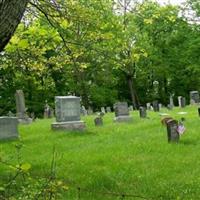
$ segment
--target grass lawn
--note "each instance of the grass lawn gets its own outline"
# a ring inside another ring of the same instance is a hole
[[[21,157],[23,161],[31,164],[31,168],[30,172],[32,177],[45,176],[50,170],[53,150],[54,146],[57,153],[56,160],[56,169],[57,177],[68,182],[69,190],[64,193],[59,199],[78,199],[76,186],[92,192],[88,192],[81,190],[81,199],[121,199],[112,195],[97,193],[107,193],[132,194],[140,197],[129,197],[124,199],[141,199],[140,196],[149,199],[200,199],[200,119],[197,113],[197,107],[193,106],[189,106],[184,109],[175,108],[172,112],[164,109],[161,112],[166,112],[177,119],[184,117],[186,118],[185,125],[187,130],[185,134],[181,136],[179,144],[168,144],[166,127],[161,125],[159,114],[151,111],[148,114],[149,119],[139,119],[139,113],[135,111],[131,113],[134,119],[132,123],[113,123],[114,113],[104,115],[104,127],[94,127],[94,116],[83,117],[87,127],[86,131],[81,133],[63,132],[55,132],[51,131],[51,123],[55,119],[45,120],[38,120],[30,125],[20,125],[19,129],[20,135],[20,140],[23,144],[21,151]],[[0,143],[0,155],[3,159],[13,164],[17,163],[15,144],[20,141],[4,141]],[[0,163],[0,183],[2,183],[10,173],[10,169]],[[184,116],[176,114],[181,111],[188,112]]]

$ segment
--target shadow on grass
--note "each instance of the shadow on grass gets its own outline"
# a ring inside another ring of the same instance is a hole
[[[196,145],[199,143],[195,140],[190,140],[192,139],[188,140],[180,140],[179,143],[183,145]]]

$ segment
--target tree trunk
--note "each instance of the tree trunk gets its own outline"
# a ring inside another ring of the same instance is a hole
[[[131,98],[134,109],[137,109],[136,94],[135,96],[136,92],[135,89],[133,86],[133,80],[131,76],[127,76],[127,79],[129,87]]]
[[[1,52],[9,41],[17,27],[20,22],[26,7],[29,0],[0,0],[0,52]]]

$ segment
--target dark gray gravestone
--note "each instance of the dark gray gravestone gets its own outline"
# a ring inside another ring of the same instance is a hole
[[[198,108],[198,113],[200,118],[200,108]]]
[[[159,105],[157,100],[156,100],[152,102],[153,106],[154,113],[155,112],[159,112]]]
[[[185,97],[179,96],[178,97],[178,103],[180,108],[184,108],[186,105],[186,101]]]
[[[0,140],[7,139],[11,139],[18,138],[18,119],[15,117],[0,117]]]
[[[200,100],[199,93],[198,91],[191,91],[190,94],[190,103],[191,105],[198,104]]]
[[[55,106],[56,112],[55,110],[56,118],[56,122],[52,123],[52,129],[55,130],[63,129],[64,130],[76,130],[80,131],[84,129],[85,128],[85,124],[84,122],[80,120],[80,98],[75,96],[56,96],[55,99]]]
[[[178,142],[179,140],[179,133],[177,132],[178,124],[177,120],[168,120],[166,123],[167,127],[168,141],[169,142]]]
[[[146,118],[147,116],[146,108],[141,106],[140,108],[139,106],[139,110],[140,118]]]
[[[106,112],[111,112],[111,108],[109,106],[107,107],[106,108]]]
[[[119,102],[114,104],[115,116],[114,121],[117,122],[128,122],[132,121],[132,117],[128,115],[130,114],[129,113],[128,104],[125,102]]]
[[[19,122],[21,123],[28,124],[32,122],[32,119],[28,117],[27,113],[26,112],[25,101],[24,94],[22,90],[17,90],[15,95],[16,101],[16,108],[17,112],[16,116],[17,116]]]
[[[96,117],[94,120],[95,126],[103,126],[103,121],[102,117]]]

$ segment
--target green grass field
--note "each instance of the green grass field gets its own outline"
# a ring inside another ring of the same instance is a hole
[[[188,106],[184,109],[175,108],[172,112],[164,109],[160,112],[166,112],[176,119],[185,118],[186,133],[181,136],[179,144],[169,144],[167,141],[167,134],[166,127],[161,125],[159,113],[152,112],[148,112],[149,119],[140,119],[137,111],[131,112],[134,119],[132,123],[113,123],[114,113],[104,115],[104,127],[95,127],[93,121],[95,116],[82,117],[87,127],[86,131],[81,133],[63,132],[55,132],[51,131],[51,123],[55,119],[47,120],[38,120],[30,125],[20,125],[19,129],[20,135],[20,140],[23,144],[21,155],[23,161],[31,164],[31,176],[36,177],[44,176],[49,172],[51,163],[54,146],[57,153],[56,160],[56,169],[57,177],[68,182],[69,190],[62,194],[61,199],[78,199],[76,187],[81,187],[81,199],[120,199],[120,197],[102,193],[108,193],[131,194],[139,197],[127,197],[124,199],[141,199],[140,196],[149,199],[200,199],[200,119],[197,113],[197,107]],[[13,164],[17,163],[15,144],[20,141],[4,141],[0,143],[0,155],[3,159]],[[10,171],[7,167],[1,164],[0,167],[0,183],[9,175]],[[181,111],[188,112],[184,116],[176,114]]]

